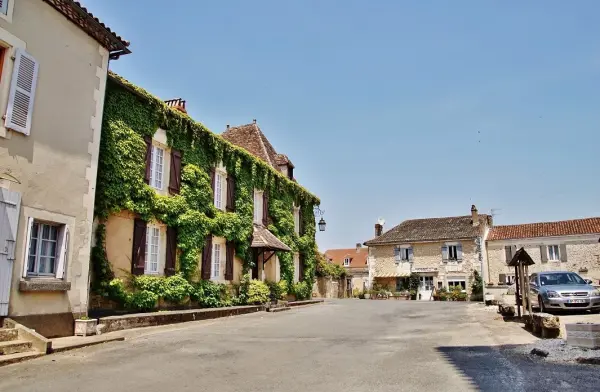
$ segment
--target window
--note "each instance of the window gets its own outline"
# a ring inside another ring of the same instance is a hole
[[[226,192],[225,187],[226,189],[226,176],[223,172],[217,171],[215,174],[215,185],[214,200],[214,204],[217,209],[224,210],[226,202],[225,200]]]
[[[449,260],[458,260],[458,253],[457,246],[455,245],[449,245],[448,248],[448,252]]]
[[[7,20],[8,22],[12,22],[13,6],[14,0],[0,0],[0,18]]]
[[[507,263],[511,261],[514,255],[513,252],[513,247],[511,246],[505,246],[505,258]]]
[[[299,207],[294,207],[294,226],[295,232],[296,234],[300,234],[300,211]]]
[[[145,260],[145,265],[144,274],[157,274],[158,272],[159,249],[160,237],[160,229],[155,226],[148,226],[146,230]]]
[[[220,269],[221,267],[221,258],[220,260],[221,252],[221,245],[222,244],[218,243],[213,244],[212,266],[211,270],[212,275],[211,278],[214,279],[219,279],[221,275]]]
[[[299,253],[294,253],[293,257],[294,267],[294,283],[300,282],[299,281],[300,275],[300,262]]]
[[[347,257],[344,260],[344,266],[350,266],[351,258]]]
[[[54,276],[56,273],[58,250],[58,238],[59,226],[40,222],[34,220],[31,230],[31,234],[30,238],[27,275],[44,276]]]
[[[254,223],[258,224],[262,224],[263,211],[263,191],[255,190],[254,193]]]
[[[448,288],[450,291],[455,287],[461,287],[462,290],[466,290],[466,280],[448,280]]]
[[[150,185],[156,189],[161,190],[163,189],[163,173],[164,153],[164,149],[153,145],[151,151],[150,179]]]
[[[559,261],[560,259],[559,245],[549,245],[547,246],[548,252],[548,260],[553,261]]]
[[[408,261],[412,261],[412,256],[413,252],[411,247],[399,247],[395,248],[395,260],[398,264],[398,262]]]

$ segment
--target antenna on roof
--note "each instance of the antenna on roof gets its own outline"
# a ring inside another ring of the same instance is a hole
[[[384,219],[380,217],[378,219],[378,223],[382,226],[384,226],[385,222],[385,219]]]
[[[490,216],[491,214],[492,218],[495,218],[496,215],[500,215],[501,214],[497,211],[501,211],[503,209],[499,208],[492,208],[490,211]]]

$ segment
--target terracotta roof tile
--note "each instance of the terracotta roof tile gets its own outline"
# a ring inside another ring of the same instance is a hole
[[[480,226],[472,226],[472,215],[453,217],[431,218],[407,220],[394,227],[380,236],[365,242],[365,245],[370,246],[381,244],[406,243],[424,241],[434,241],[464,239],[468,239],[475,238],[480,235],[480,231],[481,225],[487,224],[489,216],[484,214],[479,214]]]
[[[253,225],[253,236],[251,246],[253,248],[264,248],[272,250],[291,251],[289,247],[268,230],[262,226],[258,225]]]
[[[597,217],[593,218],[588,218],[562,221],[533,223],[516,225],[506,225],[493,227],[490,232],[487,239],[489,241],[511,239],[517,239],[541,237],[547,237],[571,235],[594,234],[600,234],[600,218]]]
[[[222,135],[223,138],[236,145],[245,149],[254,155],[266,162],[273,167],[279,170],[277,163],[277,153],[271,144],[256,123],[249,124],[228,128]]]
[[[331,249],[326,251],[325,256],[328,260],[335,264],[343,266],[344,264],[344,260],[346,257],[350,257],[350,268],[360,267],[361,268],[365,268],[367,264],[368,248],[364,247],[360,247],[358,251],[356,248],[338,249]]]

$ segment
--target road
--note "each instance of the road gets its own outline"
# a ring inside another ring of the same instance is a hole
[[[398,301],[336,300],[320,305],[315,305],[275,314],[259,313],[229,318],[148,329],[127,340],[46,356],[32,361],[0,368],[0,391],[20,392],[51,391],[121,392],[236,391],[345,391],[464,391],[473,390],[496,391],[589,391],[596,389],[598,368],[570,365],[550,365],[511,354],[510,346],[498,344],[532,339],[516,325],[488,327],[486,320],[491,317],[489,312],[472,312],[473,305],[457,303]]]

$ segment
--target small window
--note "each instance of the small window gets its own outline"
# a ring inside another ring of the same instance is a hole
[[[412,257],[411,258],[412,252],[412,248],[408,247],[399,247],[395,249],[395,261],[397,262],[410,261]]]
[[[300,234],[300,211],[299,207],[294,207],[294,226],[295,232],[296,234]]]
[[[448,249],[449,260],[458,260],[458,253],[457,246],[455,245],[450,245],[449,244]]]
[[[254,193],[254,223],[258,224],[262,224],[263,208],[263,191],[255,190]]]
[[[58,238],[59,226],[51,224],[34,221],[32,226],[29,247],[29,255],[27,275],[40,276],[54,276],[56,273],[58,250]]]
[[[350,266],[351,258],[347,257],[344,260],[344,266]]]
[[[466,281],[464,280],[449,280],[448,282],[448,286],[449,290],[451,290],[456,287],[460,287],[462,291],[463,290],[466,290]]]
[[[150,185],[156,189],[161,190],[163,189],[163,177],[164,155],[164,149],[153,145],[151,151],[150,179]]]
[[[299,281],[300,275],[300,262],[299,253],[294,253],[293,257],[294,267],[294,283],[300,282]]]
[[[215,185],[214,200],[214,204],[217,209],[224,210],[226,202],[225,198],[226,194],[226,176],[223,172],[217,171],[215,174]]]
[[[148,226],[146,230],[145,261],[145,274],[157,274],[159,269],[158,267],[159,255],[160,233],[160,229],[155,226]]]
[[[221,245],[220,243],[217,243],[213,244],[212,266],[212,279],[219,279],[221,274],[220,275],[221,261],[220,257],[221,255]]]
[[[560,259],[559,245],[549,245],[547,246],[548,252],[548,260],[553,261],[559,261]]]

